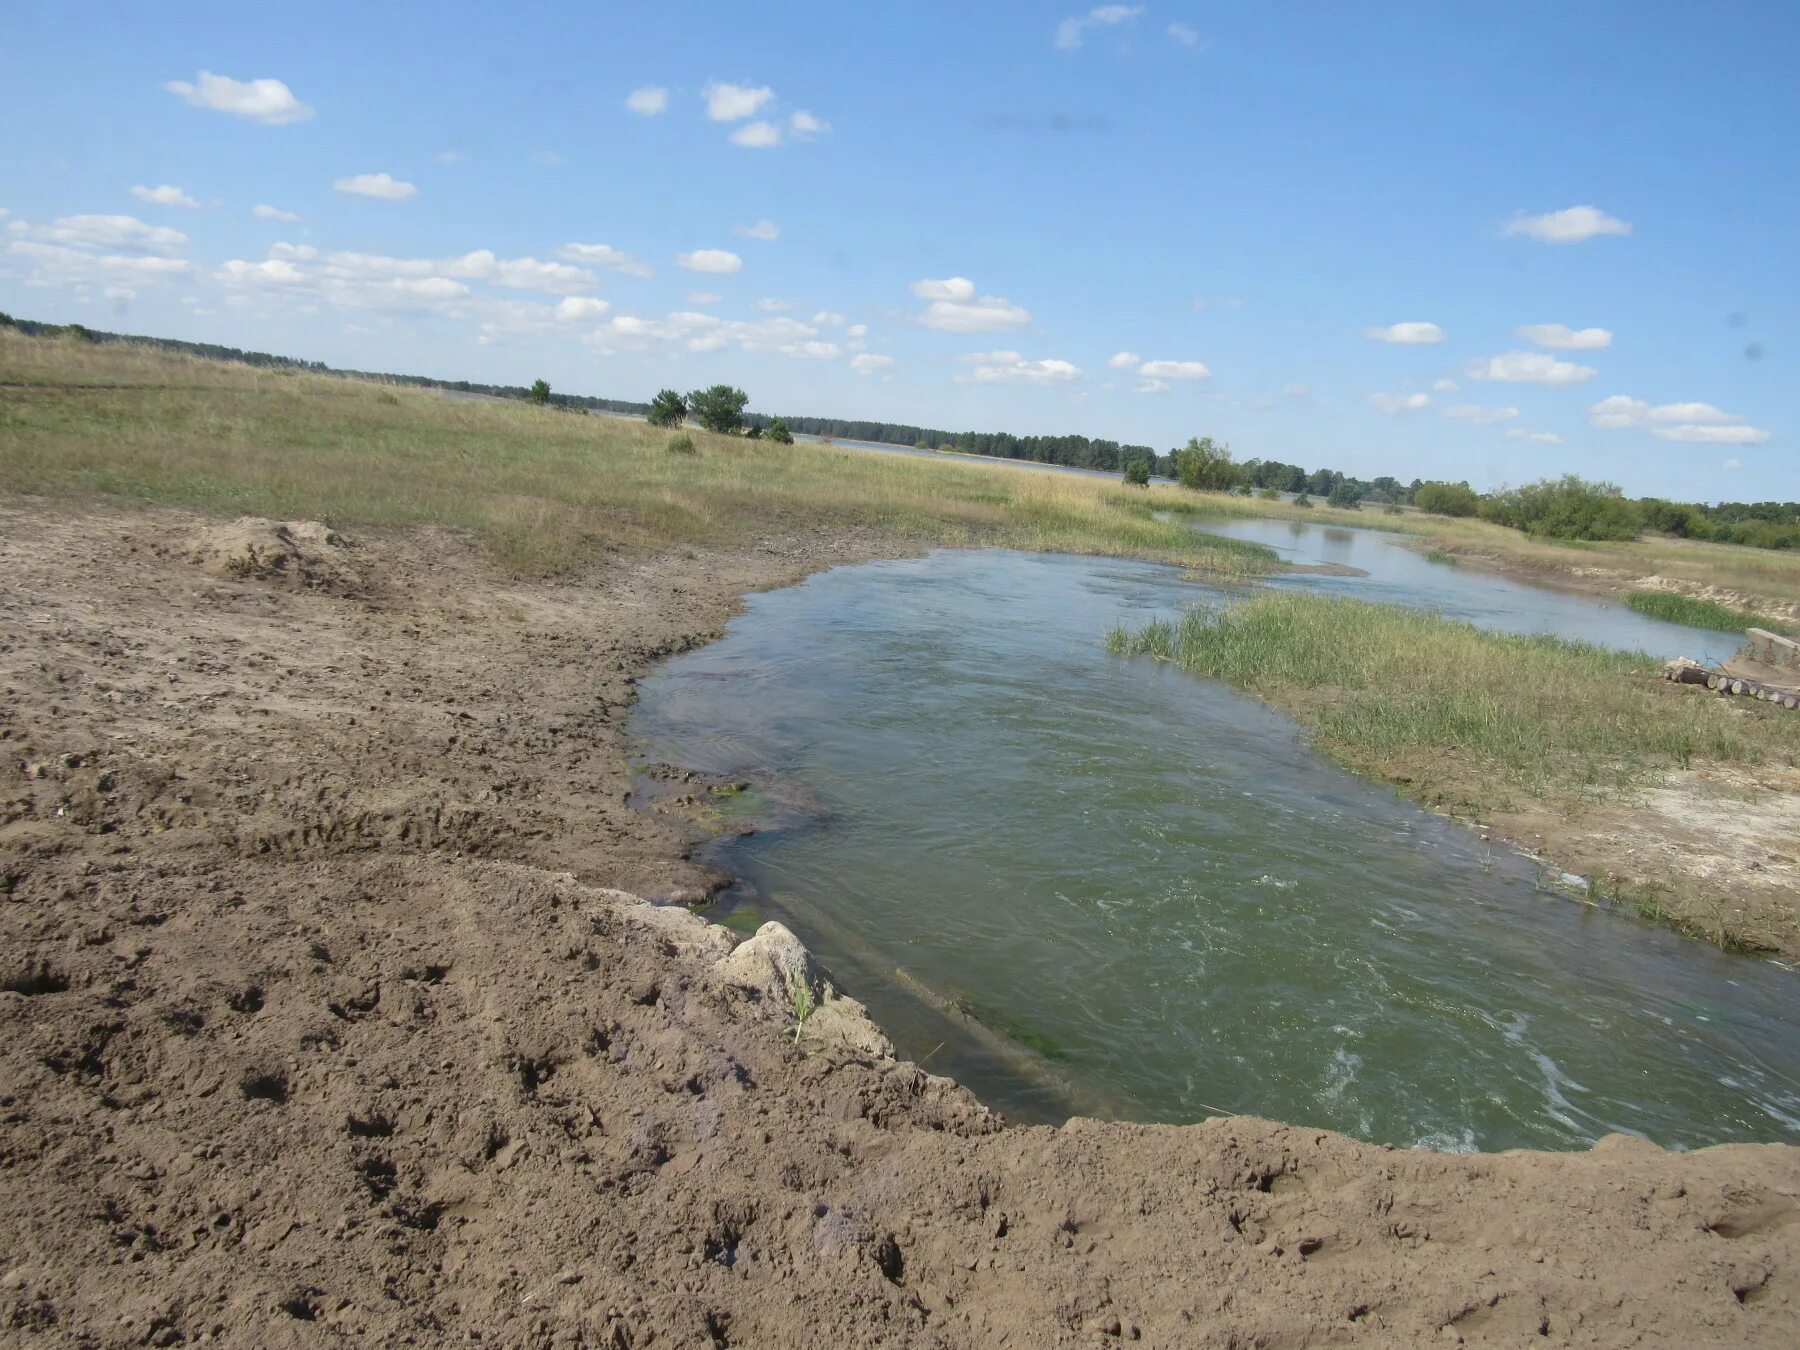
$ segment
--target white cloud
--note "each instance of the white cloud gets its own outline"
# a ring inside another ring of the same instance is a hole
[[[1534,216],[1518,215],[1504,228],[1507,236],[1525,236],[1548,244],[1570,244],[1582,242],[1600,235],[1631,235],[1632,225],[1590,205],[1584,205]]]
[[[734,343],[747,352],[771,352],[806,359],[833,359],[842,353],[836,343],[820,340],[817,328],[785,316],[751,321],[729,320],[697,311],[680,311],[659,319],[630,315],[615,315],[605,329],[594,336],[594,341],[605,349],[615,345],[639,350],[650,342],[679,343],[691,352],[711,352]]]
[[[1741,416],[1702,402],[1672,403],[1652,406],[1643,400],[1615,395],[1602,400],[1589,408],[1589,425],[1604,429],[1644,428],[1660,439],[1693,444],[1759,444],[1769,439],[1769,432],[1746,424]]]
[[[596,266],[635,277],[650,277],[651,269],[632,254],[604,244],[568,243],[556,249],[556,256],[570,262]]]
[[[1211,372],[1207,366],[1197,361],[1153,360],[1144,363],[1139,369],[1139,374],[1147,378],[1165,380],[1201,380],[1210,378]]]
[[[58,218],[52,225],[35,227],[17,221],[8,227],[11,232],[50,243],[81,249],[118,249],[134,252],[168,254],[176,252],[189,242],[188,236],[173,228],[151,225],[127,215],[82,214]]]
[[[308,262],[318,259],[318,249],[310,245],[296,245],[283,241],[275,243],[269,250],[269,257],[286,261],[299,261]]]
[[[996,351],[984,353],[971,353],[958,358],[971,369],[954,376],[958,382],[983,384],[1000,383],[1018,383],[1042,386],[1065,384],[1079,379],[1082,373],[1078,367],[1066,361],[1055,359],[1031,361],[1014,351]]]
[[[1742,468],[1742,461],[1732,456],[1723,461],[1720,467],[1725,470],[1737,470]]]
[[[796,302],[789,300],[770,297],[762,297],[754,302],[754,308],[764,312],[786,312],[796,308]]]
[[[1584,382],[1598,374],[1594,368],[1555,359],[1543,353],[1519,351],[1467,362],[1463,370],[1472,378],[1491,381],[1540,383],[1561,386]]]
[[[1020,327],[1031,321],[1029,312],[1000,296],[977,296],[975,284],[967,278],[953,277],[945,279],[927,279],[912,283],[910,289],[917,298],[933,301],[919,319],[922,325],[939,331],[958,332],[1001,331]]]
[[[194,82],[172,81],[162,86],[168,91],[176,94],[193,106],[206,108],[270,125],[281,125],[308,119],[314,115],[314,110],[297,99],[287,85],[280,80],[263,78],[243,82],[201,70]]]
[[[332,185],[335,191],[387,201],[405,201],[417,195],[418,190],[414,184],[394,179],[387,171],[373,174],[360,174],[335,180]]]
[[[810,140],[830,130],[829,125],[806,110],[796,110],[789,117],[789,129],[795,138],[801,140]]]
[[[477,250],[458,258],[446,260],[440,269],[449,276],[480,280],[515,289],[539,291],[555,294],[567,294],[591,288],[596,280],[587,269],[563,263],[543,262],[531,257],[503,260],[488,250]]]
[[[816,325],[824,327],[840,327],[846,322],[843,315],[830,311],[819,311],[812,316],[811,322]]]
[[[448,149],[436,153],[433,157],[434,161],[440,165],[451,166],[463,162],[467,156],[460,150]]]
[[[720,303],[724,297],[715,293],[692,291],[687,294],[687,303],[695,305],[708,305]]]
[[[726,250],[702,249],[679,254],[676,259],[677,265],[690,271],[719,274],[736,273],[742,268],[742,261],[739,255]]]
[[[252,209],[251,213],[255,218],[263,220],[292,223],[297,222],[302,218],[298,215],[267,204],[257,204]]]
[[[1109,368],[1116,370],[1134,370],[1142,359],[1138,354],[1126,351],[1122,351],[1109,358],[1108,363]]]
[[[766,218],[749,225],[733,225],[733,234],[766,242],[772,242],[778,239],[780,234],[779,226]]]
[[[1168,37],[1179,45],[1191,47],[1199,45],[1200,38],[1198,32],[1188,25],[1179,21],[1174,21],[1169,24],[1166,30]]]
[[[1138,381],[1134,387],[1134,392],[1146,395],[1160,394],[1169,392],[1171,385],[1164,380],[1155,378],[1146,378]]]
[[[582,296],[570,296],[561,300],[555,308],[556,319],[565,322],[570,322],[588,319],[596,319],[604,316],[612,309],[609,303],[598,298]]]
[[[1687,443],[1710,444],[1761,444],[1769,439],[1769,432],[1751,426],[1743,425],[1676,425],[1654,428],[1652,434],[1662,439]]]
[[[1519,409],[1515,407],[1490,408],[1472,404],[1460,404],[1443,408],[1443,416],[1483,424],[1492,424],[1516,419],[1520,414]]]
[[[1460,389],[1460,385],[1454,380],[1447,378],[1440,378],[1433,382],[1432,389],[1437,392],[1453,392]]]
[[[1124,23],[1143,13],[1143,7],[1120,4],[1108,4],[1093,8],[1085,14],[1064,19],[1057,27],[1053,43],[1059,50],[1075,50],[1081,48],[1087,29],[1097,27],[1113,27]]]
[[[191,267],[186,260],[156,256],[125,256],[114,254],[99,254],[61,244],[14,237],[6,246],[7,253],[31,264],[34,268],[33,279],[45,283],[75,285],[112,283],[133,284],[150,283],[187,273]]]
[[[754,116],[763,105],[774,98],[774,91],[767,86],[757,87],[739,86],[715,81],[704,88],[702,96],[706,103],[708,117],[715,121],[737,121]]]
[[[161,185],[154,188],[140,185],[131,187],[130,191],[132,196],[139,200],[150,204],[198,209],[200,203],[180,188],[170,185]]]
[[[851,326],[847,331],[847,334],[850,338],[857,339],[865,338],[869,331],[869,325],[860,323]]]
[[[894,359],[884,355],[864,353],[852,357],[849,363],[851,369],[860,376],[865,376],[894,365]]]
[[[1364,330],[1369,338],[1392,344],[1411,345],[1435,344],[1444,341],[1444,332],[1436,323],[1420,321],[1408,321]]]
[[[1530,431],[1520,428],[1508,428],[1505,433],[1506,437],[1512,440],[1530,443],[1545,444],[1563,444],[1563,439],[1559,434],[1552,432],[1538,432]]]
[[[1370,396],[1370,404],[1379,411],[1392,415],[1421,410],[1430,405],[1430,399],[1428,395],[1421,393],[1406,395],[1397,395],[1382,393],[1375,393]]]
[[[1604,328],[1594,327],[1576,330],[1562,324],[1521,325],[1514,331],[1517,337],[1543,347],[1559,350],[1597,350],[1609,347],[1614,335]]]
[[[305,274],[291,262],[276,257],[259,263],[236,259],[228,261],[214,274],[219,281],[231,285],[264,284],[295,285],[305,281]]]
[[[728,138],[732,143],[747,148],[773,148],[780,145],[782,140],[781,130],[777,125],[768,121],[760,120],[747,123],[733,131]]]
[[[666,111],[668,103],[668,90],[662,87],[644,87],[632,91],[625,100],[625,107],[630,111],[641,116],[649,117],[659,115]]]

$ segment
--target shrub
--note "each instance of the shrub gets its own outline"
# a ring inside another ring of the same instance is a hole
[[[651,402],[647,418],[650,425],[658,427],[678,427],[685,421],[688,410],[687,400],[678,392],[668,389],[660,390]]]
[[[1361,494],[1354,484],[1348,480],[1341,480],[1332,487],[1327,500],[1328,505],[1335,508],[1353,510],[1360,509]]]
[[[1196,490],[1227,491],[1240,481],[1241,469],[1233,463],[1230,449],[1208,437],[1191,438],[1185,447],[1174,452],[1177,478],[1181,486]]]
[[[1293,506],[1304,508],[1311,508],[1314,504],[1309,494],[1303,491],[1294,499]]]
[[[1138,459],[1130,460],[1124,467],[1123,478],[1124,484],[1148,487],[1150,476],[1148,464],[1144,460]]]
[[[692,392],[687,399],[688,412],[707,430],[720,434],[735,434],[743,424],[744,411],[749,397],[741,390],[721,383],[705,390]]]
[[[666,448],[670,453],[685,454],[697,454],[697,448],[693,439],[690,435],[684,432],[676,434],[669,439]]]
[[[544,405],[549,402],[551,391],[547,381],[542,378],[535,380],[529,391],[528,397],[533,404]]]
[[[1272,486],[1262,488],[1258,495],[1261,499],[1271,501],[1278,501],[1281,497],[1281,493],[1279,489]]]
[[[1532,535],[1573,540],[1629,540],[1638,537],[1643,521],[1635,503],[1625,499],[1616,484],[1589,482],[1571,474],[1559,479],[1546,480],[1496,492],[1481,502],[1481,518],[1521,530]]]
[[[1466,481],[1454,483],[1434,481],[1421,484],[1413,493],[1413,504],[1423,511],[1454,517],[1470,517],[1476,514],[1480,506],[1480,498]]]
[[[793,436],[785,420],[780,417],[773,417],[770,422],[765,433],[766,439],[779,444],[792,444],[794,440]]]

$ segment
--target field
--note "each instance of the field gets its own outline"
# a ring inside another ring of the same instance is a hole
[[[526,576],[564,573],[603,550],[736,545],[799,531],[862,527],[923,546],[983,544],[1145,558],[1241,577],[1270,571],[1274,552],[1230,540],[1213,545],[1181,523],[1155,520],[1141,502],[1107,480],[995,465],[966,465],[807,444],[782,445],[690,431],[694,453],[670,452],[671,434],[634,420],[589,416],[519,403],[451,399],[435,391],[201,361],[140,348],[28,337],[0,329],[0,492],[188,507],[216,514],[320,519],[336,527],[376,528],[431,524],[463,529],[484,542],[504,565]]]

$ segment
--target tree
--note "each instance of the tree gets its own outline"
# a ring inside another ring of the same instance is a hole
[[[682,425],[688,413],[688,401],[677,391],[664,389],[657,393],[649,406],[647,418],[650,425],[660,427],[676,427]]]
[[[1644,522],[1636,504],[1623,498],[1621,490],[1612,483],[1586,481],[1572,474],[1557,480],[1548,479],[1496,492],[1481,502],[1480,517],[1530,534],[1558,538],[1592,540],[1635,540]]]
[[[748,397],[742,390],[720,383],[702,391],[697,390],[689,394],[687,404],[689,412],[706,430],[721,434],[734,434],[741,428]]]
[[[753,423],[747,429],[744,434],[746,439],[755,440],[759,440],[763,438],[764,430],[760,424]]]
[[[1327,504],[1332,507],[1351,510],[1360,509],[1361,493],[1355,484],[1347,479],[1341,479],[1332,487],[1327,499]]]
[[[1293,501],[1293,506],[1304,508],[1311,508],[1314,504],[1309,494],[1303,491]]]
[[[1131,459],[1125,466],[1123,476],[1124,484],[1148,487],[1150,476],[1149,465],[1144,459]]]
[[[532,403],[538,405],[544,405],[549,402],[551,391],[547,381],[542,378],[535,380],[529,391],[529,398]]]
[[[1455,517],[1475,516],[1481,500],[1466,481],[1454,483],[1433,481],[1416,484],[1412,492],[1413,504],[1423,511]]]
[[[785,420],[780,417],[773,417],[770,422],[765,433],[767,439],[778,444],[792,444],[794,440],[793,436]]]
[[[1204,491],[1227,491],[1239,481],[1239,467],[1233,464],[1230,449],[1208,437],[1190,438],[1186,446],[1175,452],[1178,480],[1183,487]]]

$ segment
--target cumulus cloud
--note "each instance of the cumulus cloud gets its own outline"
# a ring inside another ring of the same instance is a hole
[[[697,311],[678,311],[660,319],[631,315],[616,315],[590,339],[605,350],[620,348],[640,349],[654,342],[678,344],[696,353],[716,351],[733,344],[748,352],[771,352],[804,359],[832,359],[842,354],[837,344],[820,338],[817,328],[786,316],[752,321],[730,320]]]
[[[847,335],[854,339],[860,339],[866,337],[869,331],[869,326],[864,323],[858,323],[847,328]]]
[[[151,225],[127,215],[82,214],[58,218],[50,226],[30,226],[23,222],[16,222],[8,228],[15,234],[49,243],[80,249],[117,249],[131,252],[170,254],[178,251],[189,242],[188,236],[173,228]]]
[[[1146,395],[1168,393],[1172,386],[1165,380],[1153,378],[1146,378],[1138,381],[1134,386],[1134,392]]]
[[[1535,324],[1521,326],[1514,331],[1517,337],[1543,347],[1559,350],[1597,350],[1609,347],[1614,335],[1604,328],[1592,327],[1576,330],[1562,324]]]
[[[1381,412],[1392,415],[1421,410],[1429,406],[1430,397],[1422,392],[1408,395],[1398,395],[1383,393],[1370,394],[1370,404]]]
[[[774,91],[766,86],[757,87],[741,86],[720,82],[707,84],[701,93],[706,105],[707,115],[711,120],[724,122],[741,120],[755,116],[761,107],[774,99]]]
[[[1471,361],[1464,366],[1465,373],[1472,378],[1491,381],[1540,383],[1557,386],[1577,384],[1593,378],[1598,372],[1593,368],[1556,359],[1543,353],[1518,351]]]
[[[759,120],[746,123],[733,131],[728,138],[732,143],[744,148],[774,148],[782,143],[781,129],[774,122]]]
[[[1734,457],[1730,457],[1723,461],[1720,467],[1726,470],[1737,470],[1742,468],[1742,461]]]
[[[591,288],[595,281],[593,274],[584,268],[564,263],[544,262],[528,256],[516,259],[500,259],[491,250],[477,250],[459,257],[447,260],[436,269],[451,277],[481,280],[513,289],[541,291],[556,294],[567,294]]]
[[[1413,345],[1434,344],[1444,341],[1444,332],[1436,323],[1420,321],[1407,321],[1364,330],[1367,337],[1390,344]]]
[[[290,223],[297,222],[302,218],[296,214],[265,203],[255,205],[252,209],[251,213],[255,218],[263,220]]]
[[[790,300],[771,297],[762,297],[754,302],[754,308],[764,312],[785,312],[796,308],[796,302]]]
[[[748,225],[733,225],[733,232],[741,236],[767,242],[773,242],[779,238],[780,230],[775,223],[767,219],[762,219]]]
[[[1211,372],[1207,366],[1198,361],[1150,360],[1140,365],[1138,373],[1146,378],[1165,380],[1201,380],[1210,378]]]
[[[647,117],[656,116],[665,112],[668,104],[668,90],[662,87],[644,87],[632,91],[625,100],[625,107],[634,114]]]
[[[305,274],[291,262],[280,258],[272,258],[261,262],[234,259],[226,262],[215,273],[215,278],[228,285],[253,285],[258,284],[297,285],[305,280]]]
[[[860,376],[866,376],[894,365],[894,359],[888,356],[869,353],[864,353],[851,357],[849,365],[853,372]]]
[[[690,291],[686,298],[688,303],[694,305],[708,305],[720,303],[724,297],[716,293],[696,291]]]
[[[1519,215],[1506,225],[1505,234],[1509,236],[1523,236],[1545,243],[1562,245],[1582,242],[1601,235],[1628,236],[1633,231],[1630,223],[1614,217],[1591,205],[1583,205],[1539,215]]]
[[[1107,363],[1110,368],[1116,370],[1134,370],[1140,363],[1141,359],[1138,354],[1127,351],[1120,351],[1110,358]]]
[[[790,132],[798,140],[810,140],[830,130],[829,125],[807,110],[797,110],[790,115],[788,123]]]
[[[626,275],[637,277],[649,277],[652,269],[630,253],[602,243],[571,243],[563,244],[555,251],[557,257],[569,262],[600,267]]]
[[[1086,14],[1066,18],[1057,27],[1053,41],[1057,49],[1068,51],[1077,50],[1082,46],[1087,30],[1099,27],[1116,27],[1142,14],[1143,6],[1108,4],[1090,9]]]
[[[1519,409],[1515,407],[1490,408],[1472,404],[1459,404],[1443,408],[1443,416],[1483,424],[1497,423],[1516,419],[1520,414]]]
[[[811,318],[811,323],[824,327],[840,327],[846,322],[843,315],[830,311],[818,311]]]
[[[361,174],[338,179],[331,184],[334,190],[342,193],[395,202],[409,200],[417,195],[418,189],[414,184],[396,179],[386,172]]]
[[[922,325],[939,331],[959,332],[1003,331],[1021,327],[1030,321],[1030,312],[1002,297],[977,295],[976,285],[966,277],[953,277],[944,279],[926,279],[912,283],[910,289],[915,296],[931,302],[918,320]]]
[[[701,249],[678,254],[676,260],[677,265],[690,271],[719,274],[737,273],[743,265],[740,256],[727,250]]]
[[[1646,401],[1616,394],[1600,401],[1589,408],[1589,425],[1603,429],[1642,429],[1661,439],[1694,444],[1759,444],[1769,439],[1769,432],[1747,424],[1741,416],[1702,402],[1686,402],[1651,405]]]
[[[958,359],[970,368],[953,377],[960,382],[981,384],[1016,383],[1043,386],[1054,386],[1068,383],[1081,378],[1081,369],[1069,362],[1057,359],[1029,360],[1014,350],[967,354]]]
[[[1173,21],[1167,27],[1166,32],[1169,38],[1180,46],[1194,47],[1199,45],[1200,40],[1198,32],[1188,25],[1179,21]]]
[[[200,203],[180,188],[170,185],[164,185],[153,187],[138,185],[130,188],[131,195],[140,201],[151,204],[197,209]]]
[[[1546,444],[1561,444],[1564,440],[1558,433],[1531,431],[1520,428],[1508,428],[1505,433],[1508,439],[1527,443]]]
[[[604,317],[611,309],[610,304],[604,300],[586,296],[570,296],[561,300],[555,308],[556,319],[563,322],[571,322]]]
[[[1433,382],[1432,389],[1437,392],[1453,392],[1460,389],[1460,385],[1454,380],[1447,378],[1440,378]]]
[[[182,259],[160,256],[101,254],[63,244],[15,236],[6,245],[6,254],[32,266],[31,279],[40,283],[61,285],[114,284],[130,285],[150,283],[184,274],[190,270],[190,264]]]
[[[193,83],[178,80],[167,82],[163,87],[193,106],[209,109],[270,125],[281,125],[309,119],[314,115],[314,109],[298,100],[286,84],[277,79],[265,78],[242,81],[201,70]]]

